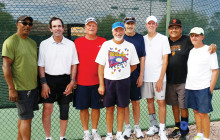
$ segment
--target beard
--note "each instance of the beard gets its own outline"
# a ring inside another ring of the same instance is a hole
[[[118,37],[114,36],[114,39],[117,41],[121,41],[122,40],[124,36]]]

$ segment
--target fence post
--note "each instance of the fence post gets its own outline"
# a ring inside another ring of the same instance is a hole
[[[166,36],[168,36],[168,27],[170,19],[171,9],[171,0],[167,0],[167,8],[166,21]]]

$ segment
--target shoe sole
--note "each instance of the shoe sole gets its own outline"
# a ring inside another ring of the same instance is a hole
[[[125,139],[129,139],[130,137],[129,138],[126,134],[124,137]]]
[[[175,136],[170,136],[168,135],[169,138],[176,138],[180,136],[182,134],[179,134]]]
[[[157,132],[152,135],[146,134],[148,136],[154,136],[154,135],[160,133],[158,132]]]

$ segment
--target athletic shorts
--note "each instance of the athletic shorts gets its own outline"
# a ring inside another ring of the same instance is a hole
[[[185,96],[185,85],[184,83],[182,84],[167,84],[166,89],[166,95],[165,100],[166,98],[166,104],[174,106],[179,106],[179,108],[184,108]]]
[[[49,98],[45,99],[43,99],[42,103],[55,103],[53,102],[57,101],[59,105],[62,104],[69,104],[69,102],[72,102],[73,96],[73,94],[69,94],[67,97],[65,94],[62,93],[66,91],[65,90],[67,86],[70,82],[70,75],[62,75],[54,76],[46,74],[45,75],[47,82],[48,86],[50,87],[50,91]]]
[[[140,87],[137,87],[137,83],[136,85],[137,79],[132,77],[129,79],[131,79],[131,83],[130,96],[131,101],[134,101],[142,99],[141,98],[141,91]]]
[[[99,85],[87,86],[77,85],[77,88],[75,92],[75,97],[74,102],[76,109],[80,109],[78,110],[91,108],[94,109],[99,109],[103,108],[103,103],[101,95],[98,93],[98,89]]]
[[[185,102],[185,108],[191,108],[198,111],[200,113],[211,113],[209,112],[213,111],[212,104],[211,105],[212,95],[210,91],[210,88],[209,87],[201,90],[190,90],[186,89]]]
[[[18,115],[21,120],[25,120],[32,119],[34,116],[34,112],[32,111],[39,110],[38,101],[38,96],[37,89],[32,89],[34,90],[27,90],[21,91],[17,91],[18,95],[18,102],[15,103],[18,110]]]
[[[163,89],[159,92],[157,92],[155,87],[156,83],[157,82],[144,82],[142,86],[141,87],[141,92],[142,98],[147,99],[145,98],[149,99],[153,98],[155,96],[157,100],[165,100],[166,83],[167,82],[163,82]]]
[[[131,83],[130,82],[130,78],[125,78],[127,79],[117,80],[111,80],[105,79],[105,93],[103,99],[103,104],[105,107],[109,107],[117,105],[118,106],[124,108],[128,106],[130,102],[130,87]]]

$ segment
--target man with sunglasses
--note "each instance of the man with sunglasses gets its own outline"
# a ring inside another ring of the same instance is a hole
[[[7,82],[9,91],[9,100],[15,103],[18,110],[18,114],[19,118],[17,123],[18,131],[17,140],[31,140],[31,123],[34,116],[34,111],[39,109],[38,105],[37,82],[37,46],[36,42],[28,37],[29,34],[32,28],[33,22],[33,18],[26,15],[18,17],[16,25],[17,27],[17,32],[4,41],[2,49],[3,65],[2,67],[6,82]]]
[[[168,57],[168,64],[166,73],[167,75],[166,99],[166,104],[171,105],[172,105],[172,107],[175,123],[174,131],[171,134],[167,135],[171,138],[179,137],[180,133],[181,135],[179,139],[184,140],[188,139],[189,128],[188,127],[188,110],[184,107],[185,97],[185,86],[187,71],[187,63],[189,52],[193,47],[189,37],[185,35],[182,35],[182,25],[180,20],[175,18],[171,20],[168,28],[168,32],[170,36],[169,41],[171,52]],[[210,46],[210,52],[215,52],[216,48],[214,44]],[[180,113],[181,115],[181,122],[180,119]]]
[[[213,110],[211,102],[212,100],[213,91],[217,81],[219,72],[218,67],[219,69],[217,55],[216,53],[211,54],[208,52],[209,46],[208,46],[202,43],[205,37],[204,35],[204,31],[202,28],[198,27],[193,27],[195,28],[192,28],[189,34],[190,34],[190,39],[194,47],[190,52],[189,55],[187,64],[188,68],[188,72],[187,75],[185,88],[186,88],[185,102],[184,107],[193,109],[196,124],[197,130],[197,136],[194,137],[194,140],[211,140],[209,139],[210,131],[210,119],[208,115],[208,113],[212,112]]]
[[[41,95],[43,98],[43,111],[42,120],[45,133],[46,137],[46,140],[51,140],[51,117],[53,110],[53,105],[56,100],[59,106],[60,112],[60,140],[66,140],[65,135],[66,130],[68,122],[69,104],[72,100],[73,95],[72,93],[73,87],[75,83],[77,68],[77,64],[79,63],[75,45],[72,41],[68,39],[63,36],[64,28],[64,24],[61,19],[56,17],[52,17],[49,22],[50,31],[53,33],[51,37],[41,42],[39,49],[39,58],[38,63],[39,69],[40,81],[42,86]]]
[[[131,83],[130,95],[130,99],[132,103],[133,112],[134,122],[135,120],[134,133],[135,133],[137,138],[143,138],[144,136],[139,125],[140,115],[140,104],[139,100],[141,99],[140,85],[141,86],[143,82],[144,71],[144,67],[145,55],[146,55],[145,51],[145,47],[144,40],[143,36],[135,32],[136,22],[136,21],[135,17],[131,16],[127,16],[124,18],[125,32],[124,39],[134,45],[140,61],[140,64],[137,65],[137,69],[136,69],[132,72],[130,77]],[[125,109],[125,129],[123,133],[123,135],[126,139],[130,137],[131,135],[131,129],[129,120],[130,118],[129,107],[128,105]]]

